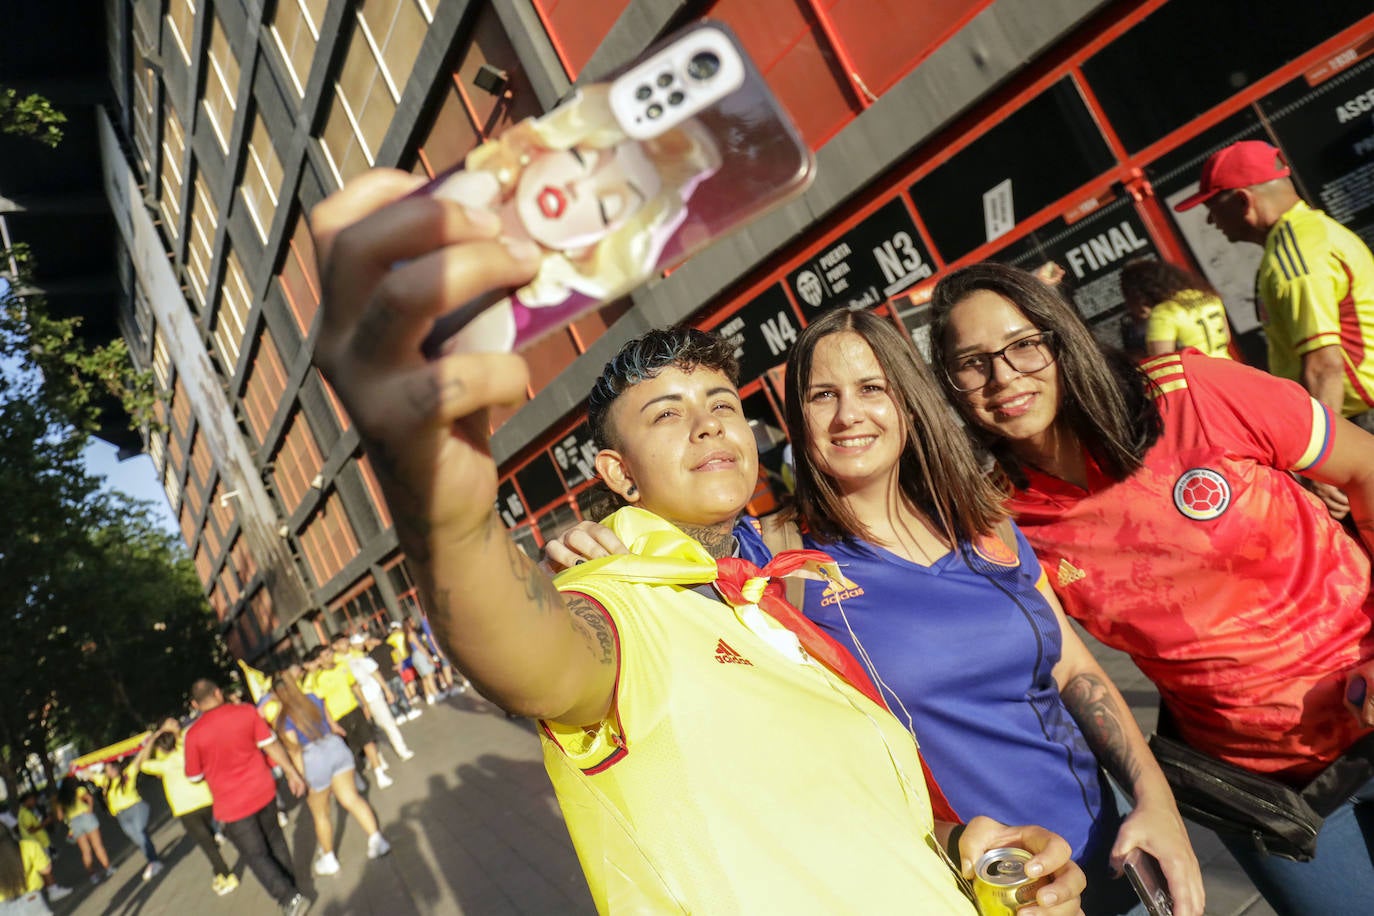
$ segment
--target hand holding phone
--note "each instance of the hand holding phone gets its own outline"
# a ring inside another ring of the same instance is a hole
[[[814,159],[727,27],[704,21],[666,40],[610,81],[587,86],[552,112],[520,123],[469,153],[464,162],[418,191],[497,213],[507,238],[534,242],[542,252],[538,272],[528,284],[471,301],[438,319],[424,345],[425,354],[520,349],[596,307],[621,296],[735,228],[803,190],[812,177]]]
[[[1164,875],[1157,859],[1149,853],[1139,848],[1134,848],[1126,855],[1123,866],[1125,873],[1150,916],[1173,916],[1173,901]]]

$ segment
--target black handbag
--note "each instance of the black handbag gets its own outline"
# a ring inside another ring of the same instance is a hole
[[[1316,852],[1317,838],[1325,818],[1374,776],[1374,734],[1363,737],[1299,791],[1276,780],[1234,766],[1196,750],[1180,740],[1157,733],[1150,737],[1149,745],[1173,791],[1181,815],[1222,835],[1248,838],[1259,852],[1301,862],[1311,861]],[[1160,730],[1169,732],[1173,722],[1161,705]]]

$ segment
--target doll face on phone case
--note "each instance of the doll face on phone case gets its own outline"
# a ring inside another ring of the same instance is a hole
[[[537,154],[520,175],[515,194],[516,211],[532,239],[552,250],[569,251],[592,245],[620,227],[643,206],[659,194],[663,183],[655,166],[636,141],[627,141],[606,149],[574,148]]]

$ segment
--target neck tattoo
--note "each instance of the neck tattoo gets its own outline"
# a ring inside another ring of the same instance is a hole
[[[719,527],[679,526],[680,530],[700,543],[710,554],[715,559],[732,556],[736,547],[735,539],[730,529],[723,530]]]

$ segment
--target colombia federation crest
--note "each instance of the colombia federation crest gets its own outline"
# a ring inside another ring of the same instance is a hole
[[[1180,476],[1173,489],[1173,499],[1177,510],[1187,518],[1198,521],[1212,520],[1224,513],[1230,504],[1232,496],[1230,484],[1221,474],[1206,468],[1192,468]]]

